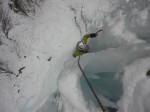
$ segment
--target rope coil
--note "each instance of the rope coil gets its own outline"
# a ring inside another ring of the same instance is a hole
[[[80,57],[79,55],[78,61],[78,65],[80,69],[85,80],[92,92],[98,103],[100,107],[103,112],[106,112],[104,107],[101,102],[96,93],[89,81],[81,66],[80,63]]]

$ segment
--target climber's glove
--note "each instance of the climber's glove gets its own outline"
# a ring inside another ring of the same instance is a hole
[[[96,37],[97,35],[97,33],[91,33],[90,36],[92,38]]]

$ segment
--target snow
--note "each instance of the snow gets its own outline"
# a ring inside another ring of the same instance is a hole
[[[138,112],[136,111],[142,112],[146,112],[150,111],[150,109],[148,105],[148,102],[150,90],[148,86],[150,83],[150,79],[146,77],[146,73],[149,68],[150,64],[149,62],[149,58],[144,58],[146,59],[141,59],[136,61],[132,64],[125,67],[124,69],[124,73],[125,75],[123,77],[124,87],[124,94],[122,98],[119,102],[119,106],[123,108],[118,112]],[[145,100],[146,99],[148,100]]]
[[[105,30],[99,34],[97,38],[93,39],[89,39],[88,43],[90,47],[90,53],[86,54],[81,57],[81,65],[86,73],[90,74],[88,77],[96,81],[99,77],[93,74],[101,72],[111,72],[116,73],[116,78],[122,81],[123,87],[123,94],[117,104],[113,102],[109,101],[98,93],[98,94],[106,107],[111,107],[118,108],[118,112],[149,112],[150,90],[148,85],[150,84],[150,79],[146,77],[146,73],[150,66],[149,58],[150,54],[149,37],[149,20],[150,16],[148,12],[150,7],[145,1],[127,0],[126,1],[120,0],[61,0],[45,0],[41,6],[36,8],[36,13],[27,17],[15,13],[7,7],[9,0],[3,1],[3,9],[9,14],[14,25],[9,34],[9,39],[7,39],[2,31],[0,31],[0,39],[4,44],[0,45],[0,66],[14,73],[12,74],[0,73],[0,112],[78,112],[99,112],[101,111],[96,103],[92,98],[87,99],[83,96],[90,93],[84,93],[81,87],[80,79],[81,77],[81,72],[77,64],[77,58],[73,58],[72,55],[73,50],[76,44],[82,37],[85,33],[92,33],[101,28]]]
[[[65,73],[60,75],[62,75],[60,79],[59,77],[58,86],[59,90],[62,94],[64,98],[65,96],[65,100],[68,100],[63,102],[65,102],[68,104],[64,104],[64,110],[66,110],[66,112],[74,111],[77,112],[75,111],[84,112],[89,112],[88,110],[82,94],[81,92],[81,88],[79,84],[80,84],[79,81],[79,76],[76,74],[79,74],[80,71],[77,68],[75,69],[79,71],[72,70],[72,69],[66,72],[63,72]],[[73,108],[69,108],[71,107],[73,106]]]

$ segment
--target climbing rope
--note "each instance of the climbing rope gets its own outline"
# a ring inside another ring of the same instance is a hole
[[[100,107],[103,112],[106,112],[104,107],[101,102],[96,93],[89,81],[81,66],[80,63],[80,57],[79,55],[78,61],[78,65],[83,75],[86,82],[91,90],[97,101]]]

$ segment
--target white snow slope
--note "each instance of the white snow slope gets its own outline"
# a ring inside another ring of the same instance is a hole
[[[146,77],[146,73],[150,67],[150,49],[149,40],[150,16],[149,12],[150,8],[150,0],[143,0],[91,0],[45,0],[40,6],[35,6],[36,11],[35,15],[31,15],[28,17],[19,14],[17,14],[8,7],[10,0],[3,0],[2,3],[3,9],[10,17],[14,27],[9,32],[9,38],[8,40],[2,31],[0,31],[0,56],[0,112],[99,112],[101,111],[94,101],[89,102],[85,99],[81,88],[80,81],[81,73],[77,65],[77,58],[72,58],[72,52],[76,45],[76,42],[80,40],[85,33],[92,33],[101,27],[104,31],[94,39],[89,39],[90,53],[86,54],[81,57],[81,63],[83,68],[87,68],[89,73],[108,72],[115,72],[118,77],[123,82],[123,95],[117,104],[118,112],[150,112],[150,88],[149,90],[150,79]]]

